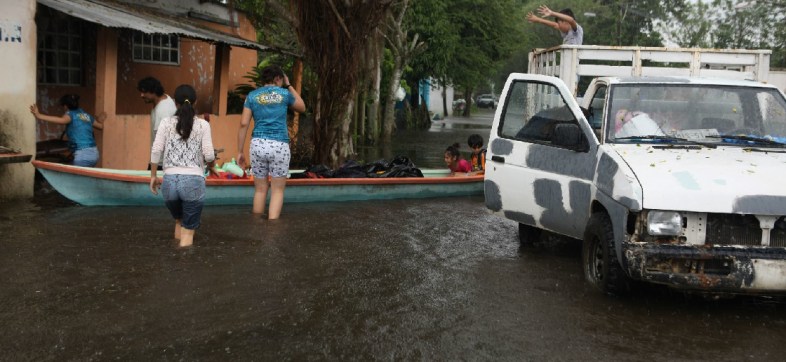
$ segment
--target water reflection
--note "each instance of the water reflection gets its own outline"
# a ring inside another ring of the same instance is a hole
[[[484,147],[488,140],[491,127],[491,119],[486,113],[470,118],[450,118],[446,120],[434,121],[428,130],[398,130],[394,135],[391,145],[386,147],[381,145],[357,147],[358,160],[362,162],[369,162],[380,159],[388,159],[400,155],[406,156],[413,160],[419,168],[445,168],[443,157],[445,149],[454,143],[459,143],[465,158],[469,157],[470,150],[467,144],[467,138],[471,135],[476,133],[481,135],[484,140]]]

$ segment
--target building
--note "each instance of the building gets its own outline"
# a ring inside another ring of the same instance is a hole
[[[181,84],[190,84],[198,90],[197,110],[201,113],[210,113],[215,147],[235,153],[240,114],[227,113],[228,92],[248,80],[243,78],[257,63],[258,51],[268,49],[256,42],[256,31],[244,15],[217,1],[205,0],[149,0],[141,2],[133,0],[2,0],[7,19],[0,24],[0,46],[6,56],[6,65],[0,72],[7,81],[0,85],[0,91],[5,95],[0,102],[0,144],[34,154],[36,142],[60,138],[65,127],[34,120],[28,109],[30,104],[37,103],[44,114],[61,115],[63,110],[57,104],[62,94],[73,93],[80,95],[80,106],[94,115],[106,112],[105,130],[95,132],[101,156],[99,166],[120,169],[146,169],[149,161],[150,106],[142,101],[136,88],[138,81],[148,75],[160,79],[168,93]],[[34,170],[29,163],[0,166],[0,198],[32,196]]]

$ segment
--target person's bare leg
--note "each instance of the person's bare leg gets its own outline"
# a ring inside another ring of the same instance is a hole
[[[181,236],[179,245],[182,249],[183,248],[192,246],[193,242],[193,238],[195,233],[195,230],[187,229],[188,228],[181,227]]]
[[[271,195],[269,207],[269,214],[268,219],[272,220],[274,219],[278,219],[280,215],[283,206],[284,192],[286,184],[286,177],[278,177],[276,178],[272,178],[271,185]]]
[[[252,212],[255,214],[262,214],[264,213],[267,194],[268,188],[268,182],[266,177],[264,178],[255,178],[254,181],[255,191],[253,199],[253,203]]]
[[[181,238],[181,221],[180,219],[176,219],[175,223],[174,238],[178,240],[182,239]]]

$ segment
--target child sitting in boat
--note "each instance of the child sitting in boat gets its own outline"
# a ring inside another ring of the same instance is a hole
[[[471,169],[470,163],[466,160],[462,158],[459,149],[460,146],[458,142],[447,148],[444,154],[444,160],[451,172],[450,172],[449,176],[469,176]]]
[[[470,159],[471,169],[471,175],[483,175],[485,171],[485,162],[486,150],[482,148],[483,146],[483,138],[478,134],[471,134],[468,139],[468,145],[472,151]]]
[[[103,119],[96,120],[93,116],[89,114],[79,107],[79,95],[73,94],[66,94],[60,98],[59,104],[63,107],[64,113],[61,117],[42,114],[39,110],[36,104],[30,105],[30,111],[36,119],[57,124],[66,125],[66,134],[68,138],[69,147],[74,157],[73,164],[77,166],[92,167],[96,165],[99,158],[99,154],[94,137],[93,128],[103,130]]]

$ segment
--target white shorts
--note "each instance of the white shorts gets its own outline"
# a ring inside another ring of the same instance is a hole
[[[269,175],[272,177],[287,177],[289,170],[289,165],[291,157],[289,143],[285,142],[259,138],[252,138],[250,148],[252,174],[257,178],[263,178]]]

